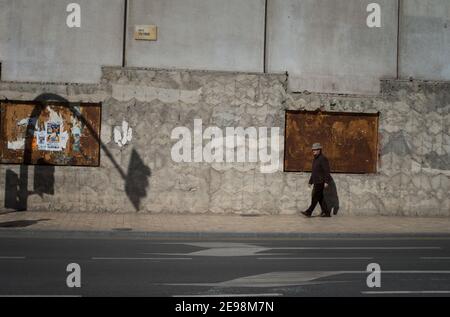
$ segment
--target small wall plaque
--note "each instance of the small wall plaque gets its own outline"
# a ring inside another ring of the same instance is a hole
[[[157,39],[157,26],[155,25],[135,25],[134,39],[137,40],[156,41]]]

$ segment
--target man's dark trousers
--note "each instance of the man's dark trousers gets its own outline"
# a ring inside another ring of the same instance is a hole
[[[324,192],[323,194],[324,188],[324,183],[317,183],[319,184],[314,184],[312,195],[311,205],[310,206],[306,211],[309,215],[311,215],[315,208],[317,204],[319,202],[322,212],[328,215],[330,213],[327,207],[324,197]]]

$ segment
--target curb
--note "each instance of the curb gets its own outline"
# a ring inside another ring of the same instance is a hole
[[[177,232],[137,231],[102,231],[50,230],[3,229],[0,229],[0,237],[5,238],[72,238],[76,239],[87,238],[105,238],[138,239],[229,239],[243,238],[254,239],[298,239],[302,238],[306,239],[319,238],[450,238],[450,232],[423,233],[400,233],[396,232],[388,233],[336,233],[330,232],[326,233],[316,232],[204,232],[200,231],[196,232]]]

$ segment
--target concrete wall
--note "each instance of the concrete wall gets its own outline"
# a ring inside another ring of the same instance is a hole
[[[100,167],[43,167],[0,165],[0,210],[4,209],[5,197],[15,188],[6,182],[6,174],[20,176],[21,183],[26,185],[27,208],[31,210],[114,212],[215,213],[292,214],[307,207],[310,200],[310,192],[307,187],[309,173],[283,173],[281,164],[273,173],[261,173],[261,163],[176,163],[170,153],[178,140],[170,139],[173,128],[186,127],[192,131],[195,119],[202,119],[204,128],[214,125],[223,130],[227,127],[258,127],[279,128],[279,136],[283,138],[285,109],[314,110],[323,105],[327,111],[380,112],[380,156],[378,173],[367,175],[334,174],[340,197],[342,214],[391,215],[450,216],[450,83],[382,81],[383,95],[374,97],[353,97],[309,93],[291,94],[286,90],[287,79],[285,75],[139,69],[105,68],[101,83],[96,85],[30,84],[0,82],[0,95],[10,99],[31,100],[44,93],[53,93],[72,101],[103,101],[101,134],[102,146]],[[52,195],[27,194],[36,190],[33,186],[33,176],[47,174],[46,179],[54,179]],[[124,145],[119,142],[124,121],[132,131],[132,139]],[[283,140],[280,148],[274,153],[283,162]],[[275,148],[269,145],[269,152]]]
[[[66,9],[70,1],[50,0],[0,0],[0,58],[3,62],[2,69],[2,79],[13,81],[39,81],[95,83],[101,78],[101,65],[122,65],[122,48],[124,5],[124,0],[80,0],[76,1],[81,7],[81,28],[69,28],[66,24],[67,14]]]
[[[338,92],[343,93],[374,94],[379,93],[379,79],[384,78],[396,78],[397,0],[386,0],[376,1],[381,6],[382,28],[369,28],[366,23],[367,15],[366,9],[368,4],[375,1],[363,0],[269,0],[268,13],[268,27],[267,60],[269,72],[289,71],[289,86],[294,91]]]
[[[446,0],[408,0],[402,2],[402,10],[400,34],[400,52],[399,67],[401,77],[406,78],[412,77],[419,79],[442,80],[450,80],[450,1]]]
[[[0,63],[3,61],[6,55],[6,51],[8,44],[8,34],[4,31],[7,29],[8,21],[7,17],[11,14],[9,13],[11,8],[8,6],[6,6],[6,2],[2,0],[1,2],[0,0]],[[1,77],[1,73],[0,71],[0,75]]]
[[[246,71],[263,72],[264,25],[264,0],[160,0],[147,1],[143,0],[130,0],[127,41],[127,66],[178,68],[236,71]],[[133,39],[134,25],[153,24],[158,25],[158,38],[157,42],[137,41]]]
[[[380,0],[382,15],[382,28],[368,28],[366,24],[368,0],[268,0],[267,25],[266,62],[268,72],[289,72],[290,90],[339,93],[378,94],[380,79],[397,77],[397,0]],[[129,0],[126,52],[127,66],[258,72],[263,72],[265,0],[150,0]],[[47,0],[0,0],[0,58],[3,80],[87,83],[97,83],[101,76],[101,65],[122,65],[124,9],[125,0],[85,0],[73,1],[81,5],[82,27],[69,29],[66,25],[66,6],[72,1]],[[446,0],[402,0],[400,8],[399,76],[404,79],[450,80],[450,67],[448,61],[450,54],[450,2]],[[157,24],[160,36],[156,42],[137,41],[133,39],[134,24]]]

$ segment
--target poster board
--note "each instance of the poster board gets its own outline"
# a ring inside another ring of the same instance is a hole
[[[67,165],[72,166],[99,166],[100,158],[101,103],[73,103],[51,102],[43,104],[39,102],[9,101],[0,101],[0,163],[5,164]]]
[[[323,147],[323,153],[329,159],[331,172],[340,173],[376,173],[378,158],[378,131],[379,113],[355,113],[311,111],[286,111],[285,124],[285,147],[284,172],[310,172],[312,168],[312,162],[313,158],[311,148],[314,143],[321,143]]]

